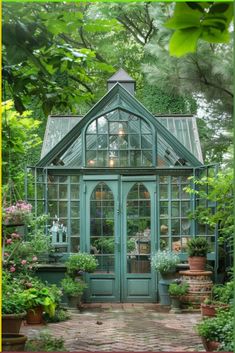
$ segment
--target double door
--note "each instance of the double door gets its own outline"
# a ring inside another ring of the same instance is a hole
[[[156,231],[156,182],[148,177],[138,180],[138,178],[112,177],[112,180],[102,177],[97,177],[92,180],[84,180],[86,193],[85,207],[86,221],[86,249],[95,255],[98,261],[99,265],[95,273],[88,275],[89,289],[87,296],[87,301],[96,302],[153,302],[156,298],[156,277],[151,268],[151,253],[157,248]]]

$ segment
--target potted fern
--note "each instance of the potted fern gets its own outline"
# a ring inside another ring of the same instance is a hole
[[[169,312],[176,313],[181,313],[181,309],[180,307],[181,301],[181,297],[188,293],[189,287],[188,283],[183,282],[180,280],[176,280],[170,284],[169,287],[168,291],[171,299],[171,311]]]
[[[206,259],[209,248],[209,245],[206,238],[202,237],[197,237],[189,240],[187,244],[188,259],[190,270],[191,271],[204,271],[205,269],[206,263]]]
[[[87,285],[86,283],[82,281],[78,281],[74,280],[70,277],[66,276],[61,282],[61,286],[64,293],[67,294],[69,306],[73,308],[77,308],[81,306],[81,298],[84,291],[87,287]]]

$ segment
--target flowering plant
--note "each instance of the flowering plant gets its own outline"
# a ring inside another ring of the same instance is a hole
[[[30,243],[22,241],[21,237],[18,233],[14,232],[9,235],[5,241],[4,247],[3,258],[3,268],[11,273],[21,273],[25,274],[32,271],[35,267],[37,263],[37,258],[33,252]]]
[[[32,205],[28,203],[25,201],[19,200],[15,204],[3,209],[3,223],[7,225],[14,224],[21,224],[29,221],[32,217]]]
[[[151,265],[153,268],[161,273],[164,273],[169,272],[175,269],[175,267],[180,261],[179,257],[176,253],[169,250],[159,250],[152,256],[151,261]]]

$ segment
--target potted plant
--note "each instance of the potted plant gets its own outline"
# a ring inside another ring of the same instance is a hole
[[[28,324],[38,324],[42,323],[42,317],[43,311],[47,313],[50,317],[54,316],[55,310],[56,305],[54,296],[53,295],[50,291],[48,287],[45,286],[41,288],[33,287],[26,290],[23,293],[24,298],[27,304],[27,312],[26,319]]]
[[[171,302],[169,297],[168,288],[170,284],[175,277],[176,271],[176,266],[180,261],[179,257],[176,253],[166,249],[167,250],[158,250],[151,258],[151,264],[152,268],[160,273],[161,277],[161,278],[158,285],[160,300],[160,304],[165,305],[170,305]]]
[[[17,334],[19,333],[22,322],[26,315],[26,303],[25,299],[23,295],[23,289],[20,284],[7,273],[8,272],[3,271],[2,276],[2,333],[6,334],[11,333]]]
[[[224,285],[214,285],[212,288],[212,293],[211,298],[206,298],[202,304],[201,302],[201,312],[202,316],[214,317],[220,309],[227,310],[228,310],[231,304],[232,304],[234,289],[234,283],[232,282],[228,282]]]
[[[75,278],[85,272],[91,273],[94,272],[98,265],[97,258],[96,260],[95,256],[87,253],[78,252],[80,253],[71,255],[65,263],[67,269],[68,275],[72,277],[73,278]]]
[[[61,286],[63,290],[64,293],[67,294],[68,298],[68,303],[70,307],[74,308],[78,308],[81,304],[81,298],[84,291],[87,287],[87,285],[85,282],[81,281],[76,281],[74,280],[70,277],[65,277],[61,282]]]
[[[206,260],[207,253],[209,249],[209,245],[207,239],[202,237],[197,237],[189,240],[187,244],[188,259],[190,270],[191,271],[203,271],[205,270]]]
[[[180,305],[181,301],[181,297],[188,293],[189,287],[188,283],[184,282],[183,282],[180,280],[176,280],[170,284],[169,287],[168,291],[171,299],[171,312],[174,313],[179,313],[181,312]]]

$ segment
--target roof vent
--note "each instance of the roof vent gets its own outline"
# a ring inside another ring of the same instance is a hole
[[[121,68],[111,77],[107,80],[108,90],[109,91],[117,82],[121,84],[127,91],[133,95],[134,95],[135,89],[135,80],[128,75],[126,71]]]

